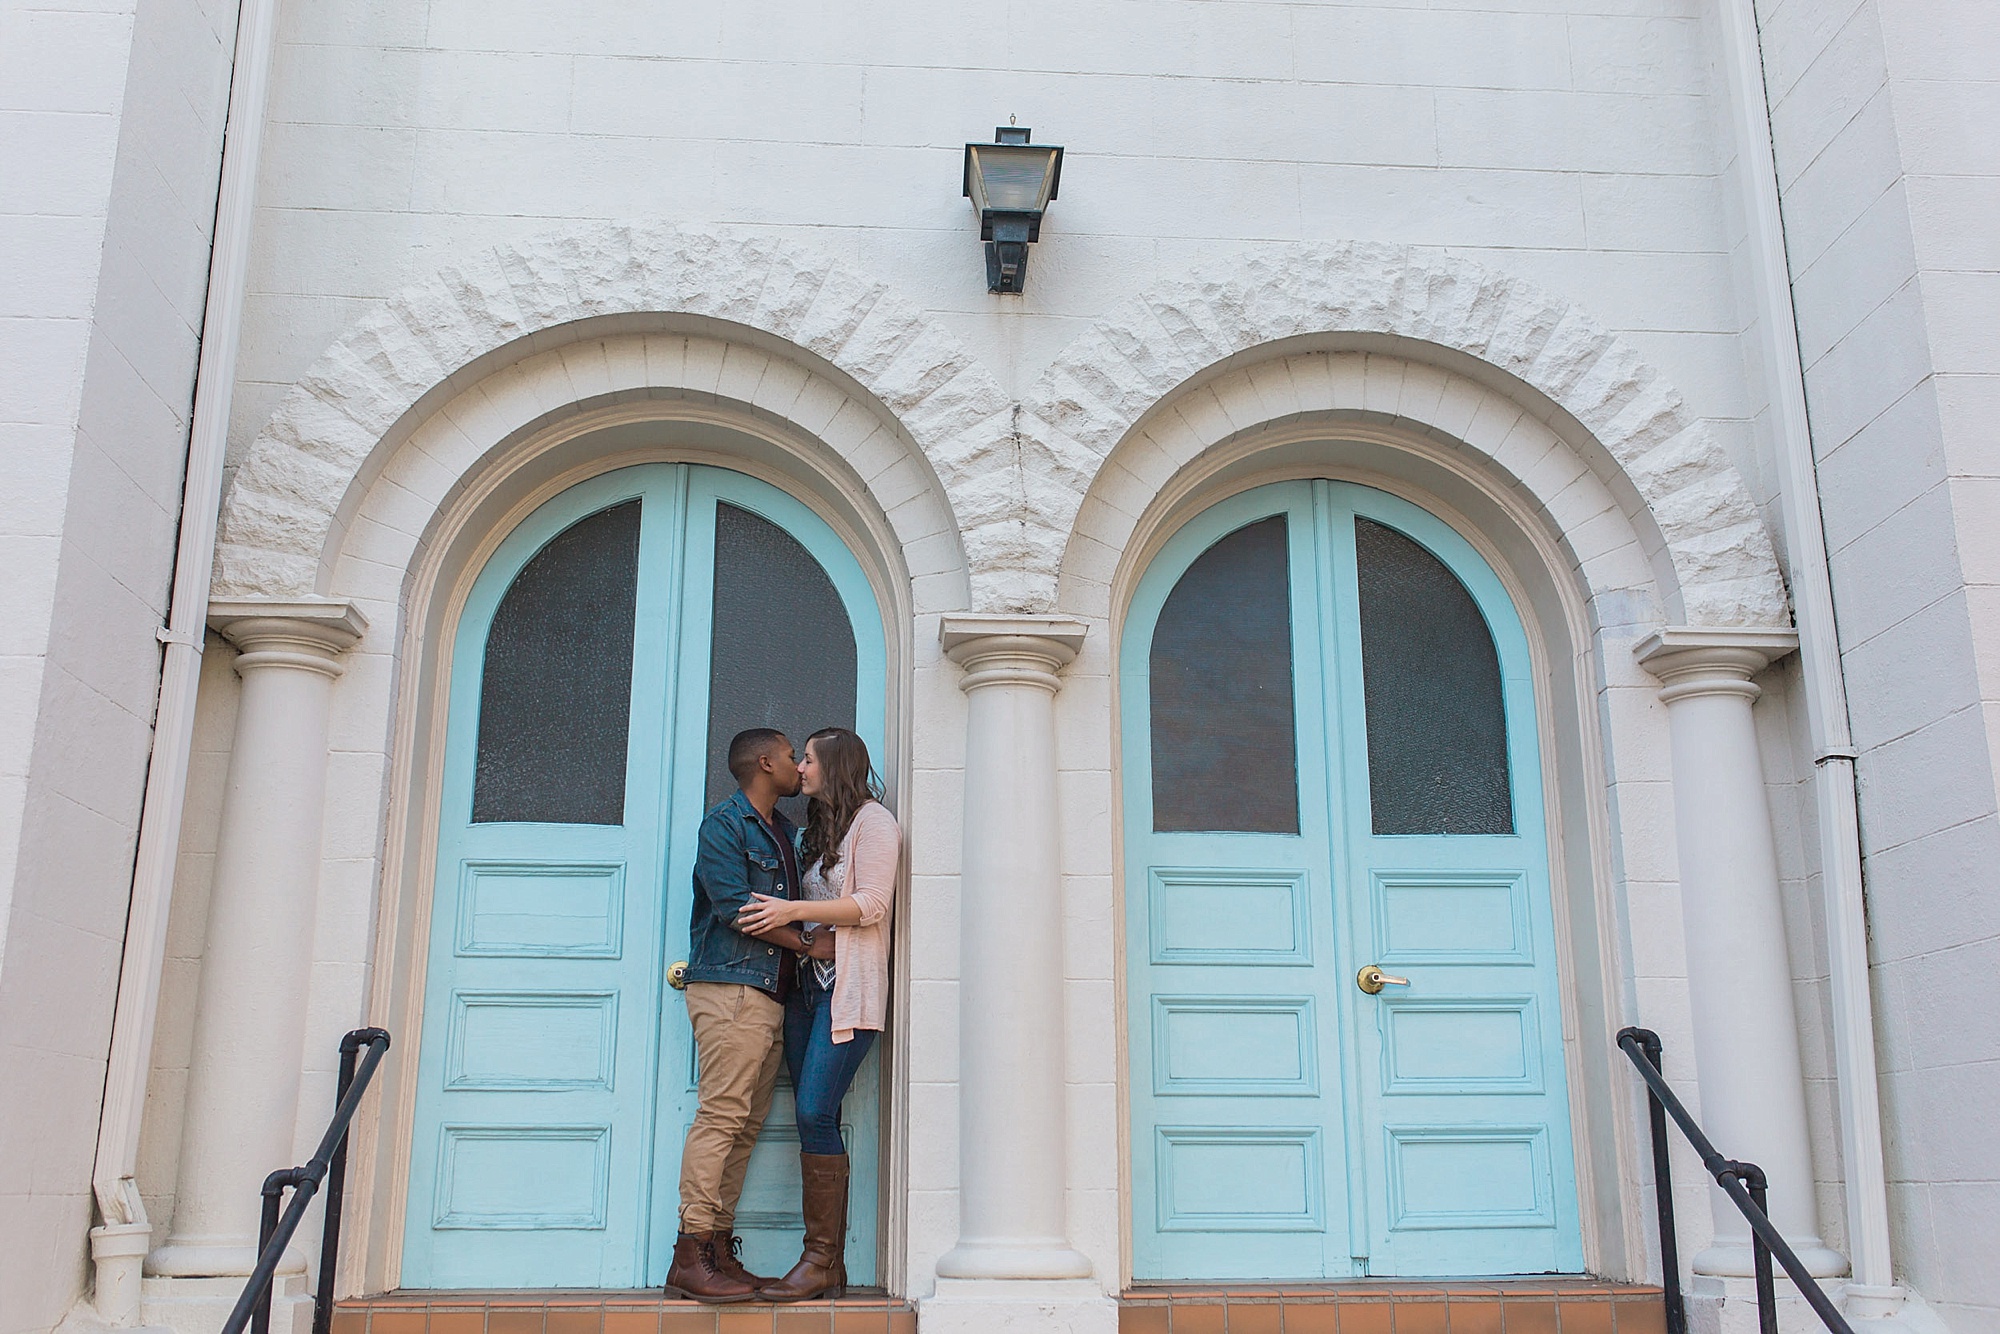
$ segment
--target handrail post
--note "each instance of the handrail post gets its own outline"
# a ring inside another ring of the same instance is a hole
[[[1662,1267],[1663,1293],[1668,1334],[1687,1334],[1685,1302],[1680,1280],[1675,1209],[1672,1194],[1670,1148],[1665,1107],[1648,1084],[1647,1093]],[[1628,1038],[1637,1044],[1646,1060],[1663,1076],[1663,1043],[1656,1033],[1645,1028],[1627,1027],[1618,1034],[1619,1045],[1626,1045]]]
[[[317,1279],[312,1334],[330,1334],[331,1320],[338,1256],[348,1148],[348,1132],[343,1128],[332,1158],[326,1188],[322,1242]],[[342,1037],[336,1100],[337,1107],[344,1103],[355,1079],[357,1057],[361,1048],[379,1041],[386,1047],[391,1037],[385,1029],[371,1027],[351,1031]]]
[[[267,1176],[261,1190],[262,1203],[258,1247],[260,1256],[268,1249],[278,1228],[284,1190],[297,1186],[305,1177],[304,1169],[295,1167],[274,1171]],[[267,1274],[259,1288],[252,1316],[252,1334],[269,1334],[272,1303],[272,1290],[275,1285],[275,1274]]]
[[[1760,1334],[1778,1334],[1778,1326],[1772,1255],[1762,1236],[1753,1230],[1752,1237],[1754,1276],[1759,1312]],[[1757,1208],[1768,1217],[1768,1181],[1762,1169],[1754,1163],[1733,1161],[1728,1164],[1729,1169],[1743,1184]]]

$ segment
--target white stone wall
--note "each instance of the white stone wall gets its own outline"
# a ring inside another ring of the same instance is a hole
[[[48,1329],[85,1286],[91,1167],[160,658],[153,631],[161,624],[173,551],[235,13],[228,0],[55,1],[0,6],[0,348],[0,588],[0,1086],[0,1332]]]
[[[1227,254],[1295,240],[1360,239],[1456,249],[1542,283],[1627,335],[1743,450],[1749,408],[1737,354],[1699,14],[1696,0],[1545,0],[1501,7],[1472,0],[1433,7],[1130,0],[1030,4],[1001,22],[920,3],[808,6],[773,0],[727,6],[542,5],[534,0],[441,0],[425,5],[347,3],[287,6],[261,200],[264,208],[233,437],[241,448],[322,348],[371,303],[484,245],[591,218],[730,223],[810,241],[881,276],[949,326],[1018,396],[1061,347],[1120,300]],[[1012,116],[1073,151],[1022,299],[997,304],[985,291],[979,249],[959,186],[960,145]]]
[[[1992,426],[1999,349],[1990,320],[2000,262],[1992,220],[2000,203],[2000,161],[1986,132],[1999,108],[2000,27],[1987,4],[1784,0],[1762,6],[1768,87],[1842,643],[1857,743],[1894,1238],[1899,1268],[1956,1330],[2000,1329],[2000,1272],[1991,1261],[2000,1225],[2000,1156],[1987,1123],[2000,1087],[2000,1025],[1990,1022],[1992,979],[2000,974],[2000,903],[1992,881],[2000,850],[1995,794],[1995,595],[2000,509]]]

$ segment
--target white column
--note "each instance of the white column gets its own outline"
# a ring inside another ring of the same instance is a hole
[[[224,795],[196,1014],[196,1025],[171,1238],[147,1259],[149,1272],[181,1277],[247,1274],[253,1268],[261,1183],[270,1171],[293,1165],[305,1011],[321,850],[330,693],[341,653],[358,640],[365,624],[359,613],[345,602],[212,603],[209,622],[242,650],[234,666],[243,684]]]
[[[1067,1241],[1063,945],[1054,707],[1060,669],[1074,659],[1086,630],[1080,622],[1044,617],[960,616],[945,619],[941,637],[947,655],[964,667],[968,710],[960,903],[960,1234],[957,1246],[938,1261],[939,1293],[924,1306],[924,1327],[929,1330],[1107,1330],[1116,1328],[1116,1307],[1090,1279],[1093,1266]]]
[[[1664,683],[1659,695],[1668,708],[1683,912],[1702,1127],[1724,1155],[1761,1166],[1768,1178],[1772,1219],[1816,1276],[1845,1273],[1846,1261],[1819,1238],[1801,1059],[1774,838],[1752,707],[1760,691],[1750,678],[1797,646],[1790,630],[1672,628],[1650,635],[1636,650],[1640,662]],[[1716,1241],[1691,1262],[1697,1274],[1745,1277],[1753,1272],[1748,1226],[1720,1189],[1710,1189]]]

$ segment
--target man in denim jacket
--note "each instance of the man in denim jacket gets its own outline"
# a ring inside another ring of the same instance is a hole
[[[807,949],[792,926],[759,937],[742,934],[733,924],[753,893],[792,898],[800,894],[794,826],[776,807],[777,800],[796,795],[800,786],[795,751],[783,733],[761,727],[740,733],[731,742],[728,760],[740,791],[707,812],[700,827],[685,998],[698,1049],[698,1108],[685,1140],[680,1177],[680,1229],[666,1286],[669,1293],[716,1304],[751,1300],[764,1280],[747,1273],[735,1257],[734,1215],[752,1150],[771,1102],[782,1055],[783,995],[795,982],[793,960]]]

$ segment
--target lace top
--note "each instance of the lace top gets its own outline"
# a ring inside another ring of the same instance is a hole
[[[826,901],[842,897],[848,866],[844,860],[833,869],[831,881],[822,873],[823,861],[816,861],[803,875],[801,882],[804,900],[813,901]],[[833,987],[836,975],[835,961],[828,959],[809,959],[819,986],[830,991]],[[833,928],[816,923],[805,923],[806,927],[816,932],[831,932]]]

